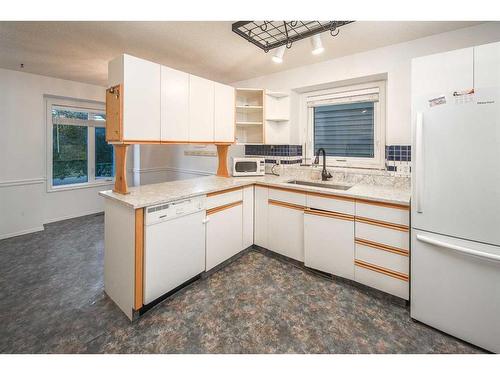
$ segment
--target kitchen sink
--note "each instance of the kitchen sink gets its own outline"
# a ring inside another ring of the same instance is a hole
[[[289,184],[302,185],[306,186],[310,186],[324,188],[338,190],[347,190],[351,188],[353,186],[345,185],[330,184],[324,183],[317,183],[313,182],[296,180],[286,182]]]

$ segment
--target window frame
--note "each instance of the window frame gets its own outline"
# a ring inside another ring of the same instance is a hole
[[[90,123],[86,125],[87,129],[87,182],[53,186],[53,130],[52,107],[60,107],[71,110],[105,114],[105,103],[90,101],[85,101],[74,99],[68,99],[49,97],[45,97],[46,121],[46,135],[47,140],[46,147],[46,180],[47,192],[52,192],[63,191],[112,185],[114,182],[114,176],[111,178],[103,178],[96,179],[95,174],[95,128],[106,128],[106,121],[102,126]]]
[[[385,169],[385,140],[386,118],[386,80],[339,87],[323,90],[313,91],[305,93],[304,101],[307,120],[306,132],[305,157],[312,163],[315,157],[314,152],[314,108],[313,103],[327,105],[333,101],[337,104],[355,103],[361,101],[354,98],[356,97],[367,97],[378,93],[378,101],[374,102],[374,158],[350,157],[327,156],[326,159],[327,166],[336,167],[361,168],[370,169]]]

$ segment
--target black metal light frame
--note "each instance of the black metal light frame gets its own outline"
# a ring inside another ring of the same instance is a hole
[[[284,45],[290,48],[294,42],[323,32],[329,31],[332,36],[337,36],[339,32],[339,28],[355,21],[238,21],[232,24],[232,30],[237,34],[266,52]]]

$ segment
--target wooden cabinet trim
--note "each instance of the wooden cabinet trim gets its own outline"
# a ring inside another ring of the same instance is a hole
[[[139,310],[143,305],[143,277],[144,255],[144,209],[135,209],[135,272],[134,295],[134,309]]]
[[[408,275],[398,272],[394,271],[378,266],[359,260],[356,259],[355,262],[354,262],[356,266],[370,270],[379,273],[407,282],[409,281],[409,279]]]
[[[128,145],[120,144],[113,145],[114,149],[115,159],[115,182],[114,186],[113,191],[120,194],[128,194],[127,175],[126,166],[126,162]]]
[[[409,227],[405,225],[390,223],[378,220],[361,217],[356,216],[355,218],[356,222],[359,222],[367,224],[372,225],[383,227],[389,229],[398,230],[404,232],[409,232]]]
[[[123,86],[124,85],[121,84],[111,87],[106,90],[106,129],[105,134],[106,142],[110,142],[117,141],[119,142],[123,140]]]
[[[212,208],[207,210],[206,213],[207,216],[224,210],[229,209],[236,206],[241,205],[242,205],[243,201],[241,200],[236,202],[235,202],[220,206]]]
[[[303,206],[289,203],[268,199],[268,204],[272,205],[279,206],[283,207],[297,210],[304,211],[305,207]]]
[[[306,195],[307,192],[303,190],[299,190],[291,188],[284,187],[280,187],[265,185],[266,184],[262,185],[258,184],[256,185],[267,187],[270,189],[284,191],[296,193],[304,195]]]
[[[352,215],[345,214],[329,211],[325,211],[314,209],[309,208],[305,208],[303,213],[307,214],[326,217],[333,218],[350,221],[354,221],[354,216]]]
[[[310,196],[314,196],[319,197],[332,199],[341,200],[352,202],[356,201],[356,199],[354,198],[336,195],[332,194],[315,192],[311,192],[307,191],[306,194]]]
[[[363,239],[359,238],[355,238],[355,243],[358,244],[370,247],[376,249],[385,251],[408,257],[409,255],[409,251],[395,247]]]
[[[229,147],[228,145],[220,144],[216,144],[218,160],[218,168],[216,174],[217,176],[222,177],[229,177],[229,173],[227,165],[228,163],[228,151]]]
[[[410,207],[408,205],[392,203],[381,202],[379,201],[374,201],[361,198],[356,198],[356,202],[371,205],[383,207],[397,209],[408,211],[409,211]]]
[[[167,145],[172,144],[187,144],[216,145],[223,145],[227,146],[235,144],[231,142],[225,142],[203,141],[170,141],[148,140],[123,140],[121,141],[111,141],[110,143],[136,144],[163,144]]]
[[[243,189],[243,186],[238,186],[240,187],[236,187],[228,188],[223,190],[207,193],[207,197],[210,197],[219,195],[227,193],[234,191],[241,190]]]

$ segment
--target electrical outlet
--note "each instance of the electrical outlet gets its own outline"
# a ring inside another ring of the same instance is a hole
[[[397,168],[397,172],[401,174],[409,175],[410,173],[410,166],[408,165],[399,165]]]

